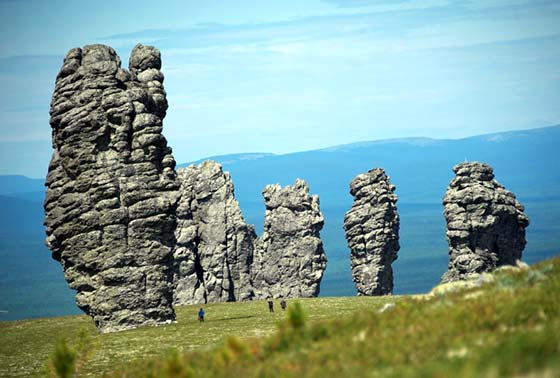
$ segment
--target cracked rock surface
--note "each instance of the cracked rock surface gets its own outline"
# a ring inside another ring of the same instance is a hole
[[[356,286],[358,295],[384,295],[391,294],[393,289],[393,272],[391,264],[397,259],[397,253],[400,248],[399,241],[399,229],[400,223],[396,205],[397,197],[394,193],[395,186],[390,183],[389,178],[381,168],[375,168],[354,178],[350,184],[350,192],[354,199],[353,207],[346,213],[343,226],[346,233],[346,239],[351,252],[351,262],[352,278]]]
[[[453,170],[457,176],[451,181],[443,199],[444,213],[447,225],[446,235],[449,245],[449,268],[442,278],[442,282],[447,282],[471,278],[481,273],[491,271],[502,265],[516,265],[526,244],[525,229],[529,224],[529,219],[524,213],[524,208],[517,200],[514,194],[507,190],[494,179],[493,169],[488,164],[476,162],[467,162],[456,165]]]
[[[317,195],[310,196],[307,183],[298,178],[293,186],[267,185],[263,192],[266,209],[263,234],[256,242],[252,276],[256,297],[260,299],[269,298],[314,297],[319,294],[321,281],[327,261],[320,235],[324,220],[319,207],[319,199]]]
[[[172,253],[175,242],[175,209],[179,185],[174,171],[175,161],[162,133],[162,124],[167,108],[159,50],[149,46],[136,45],[131,53],[128,70],[122,69],[120,59],[112,48],[102,45],[91,45],[70,50],[57,77],[50,109],[53,153],[46,180],[45,219],[48,246],[54,259],[61,262],[68,285],[76,291],[76,304],[91,317],[101,332],[117,331],[142,325],[167,323],[175,319],[172,303]]]
[[[176,231],[177,245],[174,252],[174,272],[175,282],[174,303],[179,304],[187,304],[250,300],[253,296],[250,274],[253,257],[253,243],[256,237],[253,225],[246,224],[234,194],[234,187],[229,173],[222,171],[221,165],[213,161],[206,161],[197,166],[193,165],[177,170],[178,177],[181,184],[181,197],[177,212],[178,223]]]

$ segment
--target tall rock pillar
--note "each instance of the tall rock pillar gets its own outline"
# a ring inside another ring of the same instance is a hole
[[[319,208],[319,199],[317,195],[310,196],[307,183],[298,178],[293,186],[267,185],[263,192],[266,210],[263,235],[256,241],[255,254],[253,266],[253,281],[256,297],[260,299],[269,298],[309,297],[318,296],[320,289],[320,284],[326,265],[327,260],[320,237],[320,231],[323,226],[324,220]]]
[[[492,167],[484,163],[474,162],[465,162],[452,167],[456,177],[451,181],[443,199],[444,213],[447,225],[446,235],[449,245],[449,268],[442,278],[442,282],[448,282],[468,278],[479,273],[490,271],[501,265],[514,265],[521,256],[526,243],[525,236],[525,229],[529,223],[529,219],[524,213],[524,208],[516,199],[515,195],[507,190],[495,180]]]
[[[393,275],[392,264],[397,258],[397,253],[400,248],[399,241],[399,229],[400,223],[396,205],[397,197],[394,193],[395,186],[390,183],[389,178],[381,168],[376,168],[354,178],[350,184],[350,192],[354,197],[353,207],[346,213],[343,226],[346,233],[347,242],[351,252],[351,263],[352,277],[359,295],[384,295],[391,294],[393,289]]]
[[[128,71],[121,68],[121,61],[112,48],[102,45],[91,45],[70,50],[57,77],[50,109],[53,153],[46,180],[47,192],[44,204],[47,239],[53,258],[61,262],[68,285],[76,291],[76,304],[91,317],[101,332],[116,331],[148,324],[158,324],[174,321],[175,315],[172,306],[172,250],[175,243],[175,209],[179,187],[174,170],[175,162],[161,129],[167,106],[159,51],[153,47],[138,45],[132,50]]]
[[[178,170],[178,176],[181,183],[181,199],[177,210],[178,224],[176,231],[177,245],[174,251],[174,275],[175,285],[174,300],[176,304],[187,304],[250,300],[253,296],[250,273],[253,259],[253,244],[256,237],[253,225],[246,224],[234,194],[234,187],[229,173],[222,171],[221,165],[213,161],[206,161],[197,166],[193,165]]]

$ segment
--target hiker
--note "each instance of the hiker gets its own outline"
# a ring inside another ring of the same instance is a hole
[[[200,323],[204,322],[204,319],[205,313],[203,309],[204,308],[200,308],[199,312],[198,313],[198,319]]]
[[[285,300],[286,299],[282,299],[280,303],[282,310],[284,310],[285,312],[287,304]]]
[[[273,302],[270,298],[268,301],[269,312],[272,312],[270,313],[274,312],[274,307],[273,309],[274,305]]]

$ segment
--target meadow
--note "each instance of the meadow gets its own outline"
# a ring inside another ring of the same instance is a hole
[[[277,307],[272,315],[263,301],[213,304],[205,306],[207,322],[200,324],[195,317],[199,306],[177,307],[177,323],[158,327],[148,327],[111,334],[98,334],[89,318],[83,315],[7,322],[0,323],[0,377],[31,377],[52,374],[57,361],[72,360],[71,366],[79,377],[232,377],[322,377],[330,375],[349,377],[448,377],[557,376],[560,364],[560,257],[536,265],[527,270],[504,270],[486,277],[484,285],[454,286],[430,295],[322,298],[290,300],[286,313]]]

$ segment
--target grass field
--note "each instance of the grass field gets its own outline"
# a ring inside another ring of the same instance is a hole
[[[560,375],[560,257],[539,264],[526,271],[503,271],[495,274],[490,282],[481,286],[448,293],[428,296],[361,297],[317,298],[289,302],[287,314],[278,309],[270,315],[265,302],[225,303],[205,306],[207,321],[200,325],[196,319],[197,306],[177,307],[177,323],[153,328],[144,328],[112,334],[98,335],[87,316],[73,316],[0,323],[0,377],[43,376],[61,337],[67,338],[70,349],[76,353],[77,376],[144,377],[337,377],[497,377],[508,376],[555,377]],[[389,302],[396,305],[383,312],[378,311]]]
[[[45,375],[41,370],[55,348],[55,344],[60,337],[66,337],[71,345],[80,345],[79,339],[86,335],[90,340],[91,352],[82,371],[82,376],[97,376],[129,361],[146,359],[164,355],[170,352],[206,349],[221,343],[226,336],[235,336],[243,338],[257,338],[271,334],[276,330],[277,324],[286,317],[277,302],[275,312],[271,314],[265,301],[211,304],[204,306],[206,313],[206,322],[200,325],[196,317],[200,306],[180,306],[176,308],[177,320],[175,324],[158,327],[147,327],[118,333],[99,335],[89,317],[84,315],[5,322],[0,322],[0,377],[20,377]],[[298,300],[304,305],[310,321],[348,316],[360,310],[374,309],[389,301],[395,301],[399,297],[339,297],[337,298],[319,298]]]

